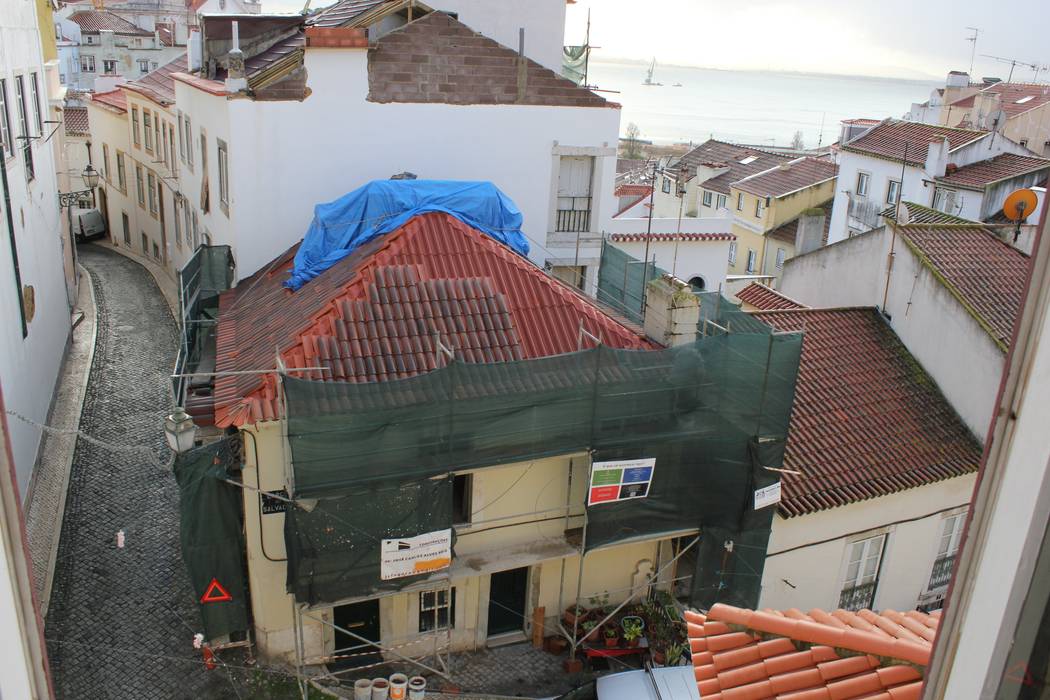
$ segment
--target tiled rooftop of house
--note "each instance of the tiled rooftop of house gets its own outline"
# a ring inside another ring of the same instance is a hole
[[[510,249],[447,214],[431,213],[412,218],[404,227],[365,244],[294,294],[284,288],[297,246],[222,296],[217,337],[217,372],[273,367],[275,345],[287,367],[326,366],[327,372],[309,372],[311,378],[348,382],[374,382],[404,378],[431,371],[441,361],[433,339],[453,349],[458,359],[468,362],[488,362],[556,355],[578,350],[580,326],[612,347],[646,349],[655,346],[642,335],[602,312],[591,299],[553,278]],[[215,384],[215,416],[217,426],[241,425],[274,418],[280,414],[271,378],[261,379],[258,375],[220,376]]]
[[[940,619],[939,613],[901,612],[886,610],[881,615],[866,609],[858,612],[812,610],[807,614],[796,609],[753,611],[716,603],[706,615],[690,611],[685,614],[698,689],[703,700],[918,700],[922,692],[922,682]]]
[[[702,183],[704,188],[728,195],[732,183],[780,164],[788,162],[791,158],[785,155],[772,153],[758,149],[736,145],[712,139],[700,145],[680,158],[676,166],[668,169],[674,171],[683,166],[693,168],[699,165],[723,165],[729,168],[728,172],[709,179]]]
[[[140,28],[117,14],[102,10],[81,10],[71,14],[68,19],[80,26],[82,32],[91,33],[97,33],[104,30],[108,30],[120,35],[146,36],[153,37],[152,33]]]
[[[136,80],[126,84],[126,88],[142,94],[157,103],[163,105],[170,105],[175,103],[175,83],[174,74],[187,72],[188,60],[185,53]]]
[[[373,102],[468,104],[492,104],[620,108],[612,103],[530,59],[525,59],[524,80],[519,83],[519,52],[482,35],[445,13],[432,12],[379,38],[374,48],[368,51],[369,100]]]
[[[378,7],[382,11],[384,5],[390,6],[392,10],[409,4],[403,0],[340,0],[307,19],[307,25],[321,27],[346,27],[361,26],[358,21],[373,17]],[[421,3],[416,3],[413,9],[417,17],[431,10]]]
[[[793,245],[796,243],[798,225],[804,213],[799,215],[800,216],[786,222],[765,234],[771,238]],[[819,207],[825,211],[824,228],[822,240],[822,244],[826,245],[829,237],[833,200],[830,200]]]
[[[993,93],[999,96],[999,107],[1010,117],[1050,103],[1050,85],[999,82],[993,84],[982,90],[982,93]]]
[[[912,224],[974,224],[978,223],[937,210],[930,207],[907,201],[902,201],[907,213],[907,223]],[[897,206],[892,205],[880,212],[880,216],[890,221],[896,221]]]
[[[733,187],[760,197],[780,197],[833,179],[837,176],[838,166],[830,160],[821,158],[803,157],[775,166],[768,170],[747,177],[731,184]]]
[[[89,127],[87,109],[86,107],[67,107],[63,109],[64,116],[65,134],[72,136],[80,136],[89,134]]]
[[[842,150],[860,153],[900,162],[904,160],[907,149],[907,163],[920,166],[924,164],[927,156],[929,143],[938,138],[947,138],[949,143],[949,152],[953,151],[987,136],[988,132],[932,125],[916,122],[890,119],[883,122],[856,138],[842,145]]]
[[[1030,260],[1028,256],[999,239],[994,233],[981,226],[937,225],[902,225],[898,230],[905,242],[918,256],[922,262],[935,272],[945,286],[1005,352],[1011,340],[1014,325],[1021,308],[1023,294],[1026,287]]]
[[[964,166],[949,174],[937,179],[940,184],[977,190],[982,190],[987,186],[1002,181],[1030,174],[1050,171],[1050,160],[1031,156],[1026,156],[1009,153],[1004,153],[991,158]]]
[[[786,310],[807,308],[806,306],[767,286],[753,282],[734,295],[741,301],[756,310]]]
[[[778,512],[785,517],[797,516],[882,496],[977,471],[982,449],[933,382],[874,308],[800,309],[753,312],[755,316],[780,331],[805,331],[794,405],[784,459],[783,496]]]
[[[617,197],[636,196],[646,196],[650,194],[652,190],[651,185],[639,184],[621,184],[616,187],[613,195]]]
[[[680,233],[658,232],[646,233],[620,233],[610,234],[609,239],[615,242],[644,242],[648,240],[655,242],[680,241],[684,242],[695,241],[732,241],[737,239],[733,233],[694,233],[684,232]]]
[[[92,102],[96,102],[119,111],[126,112],[127,108],[126,97],[122,89],[118,88],[107,92],[97,93],[92,94],[90,98]]]

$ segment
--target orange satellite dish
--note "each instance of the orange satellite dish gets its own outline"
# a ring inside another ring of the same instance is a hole
[[[1023,222],[1035,209],[1038,201],[1036,193],[1030,189],[1021,189],[1012,193],[1005,201],[1003,208],[1003,212],[1009,221],[1017,223]]]

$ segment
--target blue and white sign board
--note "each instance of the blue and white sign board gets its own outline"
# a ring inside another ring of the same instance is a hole
[[[655,465],[655,457],[646,459],[610,461],[593,463],[588,497],[588,506],[647,497],[653,476]]]

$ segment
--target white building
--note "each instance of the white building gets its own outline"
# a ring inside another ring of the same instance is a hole
[[[57,71],[45,67],[35,5],[5,0],[0,5],[0,91],[0,166],[3,170],[0,215],[4,243],[0,247],[0,316],[5,320],[0,347],[0,381],[7,409],[38,423],[46,423],[53,392],[70,334],[71,279],[67,279],[65,261],[69,251],[60,218],[54,149],[44,140],[54,127],[44,122],[54,119],[46,97],[52,93],[51,78],[57,88]],[[10,442],[17,474],[17,486],[24,501],[27,496],[41,437],[40,429],[22,420],[9,420]]]
[[[690,284],[695,291],[716,291],[724,288],[727,272],[727,263],[735,236],[727,231],[719,219],[683,219],[680,231],[677,220],[665,219],[652,219],[652,233],[647,232],[649,219],[627,219],[617,218],[612,221],[607,241],[640,262],[647,256],[659,268]]]
[[[1028,156],[1034,155],[1027,149],[998,134],[968,129],[958,129],[913,122],[887,119],[841,144],[838,156],[839,170],[837,192],[834,201],[829,241],[833,243],[880,225],[879,215],[887,206],[895,204],[899,198],[927,206],[935,206],[935,181],[949,172],[1006,153]]]
[[[205,16],[202,65],[215,67],[212,77],[176,74],[176,108],[180,116],[180,189],[198,219],[203,239],[233,247],[239,279],[254,273],[307,231],[315,204],[334,199],[368,182],[408,171],[423,179],[491,180],[521,208],[534,262],[555,268],[576,267],[571,273],[593,286],[602,238],[616,209],[613,187],[620,108],[528,59],[551,60],[548,35],[562,39],[563,0],[529,4],[449,3],[459,11],[459,20],[420,5],[392,0],[362,14],[356,5],[337,4],[311,19],[307,28],[298,17],[240,19],[239,38],[246,60],[245,78],[227,69],[231,30],[228,19]],[[547,18],[551,25],[526,32],[524,61],[517,52],[471,30],[482,26],[519,26],[526,19]],[[489,16],[517,9],[521,18]],[[487,77],[477,78],[482,65]]]

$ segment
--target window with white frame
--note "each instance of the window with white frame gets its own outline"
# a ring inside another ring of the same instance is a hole
[[[104,143],[102,145],[102,170],[101,175],[106,181],[110,181],[110,161],[108,144]]]
[[[0,142],[3,152],[9,157],[13,155],[13,146],[14,142],[8,105],[7,90],[7,80],[0,78]]]
[[[425,632],[455,628],[455,588],[447,589],[441,589],[434,591],[424,591],[419,593],[419,632]]]
[[[138,66],[140,73],[144,74],[149,72],[149,65],[150,63],[148,59],[138,59]]]
[[[191,121],[189,116],[185,116],[185,123],[186,145],[186,159],[188,166],[192,169],[194,162],[194,152],[192,134]]]
[[[671,179],[664,175],[662,183],[662,191],[665,193],[671,193]]]
[[[113,75],[117,74],[117,64],[116,60],[107,60],[103,59],[103,73],[106,75]]]
[[[218,157],[217,162],[219,185],[219,196],[221,207],[224,212],[228,213],[229,196],[228,149],[225,141],[217,138],[217,153]]]
[[[864,197],[868,195],[870,183],[870,173],[858,172],[856,187],[856,195],[859,196]]]
[[[140,207],[145,208],[145,191],[144,172],[142,166],[136,163],[136,190],[138,203]]]
[[[776,269],[782,269],[785,261],[786,256],[786,252],[784,248],[778,248],[776,254]]]
[[[82,72],[95,72],[95,57],[92,55],[82,55],[80,58],[80,68]]]
[[[144,148],[151,153],[153,150],[153,125],[150,111],[143,109],[142,114]]]
[[[736,209],[739,211],[743,211],[743,194],[738,192],[737,198]]]
[[[180,110],[177,114],[177,123],[179,146],[179,152],[180,158],[184,163],[186,159],[185,138],[183,124],[183,115]]]
[[[938,545],[938,551],[932,569],[928,589],[932,591],[947,586],[950,581],[956,555],[959,549],[965,517],[965,513],[959,513],[945,518],[942,525]]]
[[[198,247],[199,243],[199,232],[198,219],[196,210],[192,210],[192,246],[194,250]]]
[[[717,196],[716,209],[725,209],[727,206],[727,196],[721,194]]]
[[[118,185],[119,189],[125,194],[127,194],[126,175],[125,155],[122,151],[117,151],[116,158]]]
[[[181,220],[179,210],[180,204],[178,198],[173,198],[173,211],[174,235],[176,247],[181,249]]]
[[[149,210],[151,214],[155,215],[158,213],[157,194],[157,183],[154,173],[149,172],[147,176],[148,188],[148,198]]]
[[[703,193],[703,206],[707,207],[711,207],[713,202],[713,192],[705,190]]]
[[[746,273],[754,273],[757,259],[757,255],[756,251],[749,249],[748,251],[747,258]]]
[[[137,146],[141,143],[139,113],[138,108],[133,106],[131,110],[132,138],[133,144]]]
[[[43,119],[42,115],[40,97],[39,78],[37,72],[32,72],[30,81],[31,94],[35,119],[35,123],[38,135],[43,133]]]
[[[735,264],[737,255],[737,243],[735,240],[730,242],[728,260],[730,264]]]
[[[188,202],[183,201],[183,209],[184,229],[186,242],[189,247],[193,248],[191,237],[191,219],[190,221],[191,210]]]
[[[764,201],[761,197],[756,199],[755,214],[756,218],[761,218],[764,214],[765,209],[764,205]]]
[[[885,533],[876,536],[856,541],[847,545],[847,562],[838,607],[853,611],[872,607],[873,603],[886,539]]]
[[[891,204],[896,204],[900,191],[901,184],[900,181],[890,179],[888,182],[886,197],[886,203]]]
[[[28,98],[24,81],[25,76],[19,75],[15,77],[16,101],[16,115],[19,122],[21,141],[21,148],[24,160],[27,180],[32,181],[35,177],[35,171],[32,147],[32,141],[29,126],[29,114],[27,104]]]

